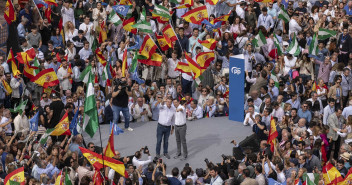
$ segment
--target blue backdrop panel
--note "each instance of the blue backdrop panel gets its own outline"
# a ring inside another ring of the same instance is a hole
[[[229,119],[234,121],[243,122],[244,118],[244,86],[245,82],[244,61],[244,57],[242,53],[241,55],[237,55],[233,56],[230,57],[229,80]]]

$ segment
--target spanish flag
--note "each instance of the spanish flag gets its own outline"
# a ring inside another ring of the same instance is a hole
[[[12,93],[12,89],[10,85],[4,80],[2,80],[2,83],[6,91],[6,95],[10,95]]]
[[[163,17],[159,16],[155,17],[154,16],[152,17],[156,19],[158,23],[164,24],[168,22],[169,22],[169,18],[165,17]]]
[[[4,16],[5,19],[9,25],[13,22],[16,21],[16,17],[14,7],[12,3],[12,0],[7,0],[5,7]]]
[[[199,77],[202,73],[202,70],[200,66],[194,61],[193,60],[191,57],[189,57],[187,53],[185,53],[185,57],[188,62],[188,64],[193,74],[193,78],[195,79]]]
[[[193,9],[185,13],[182,17],[184,19],[188,22],[195,24],[201,25],[201,23],[204,19],[208,19],[208,14],[206,6],[200,6],[200,7]]]
[[[349,184],[349,182],[352,182],[352,168],[350,168],[346,176],[345,175],[344,184]]]
[[[176,71],[180,71],[178,72],[189,74],[187,75],[193,76],[192,73],[192,71],[189,66],[188,63],[178,62],[176,67],[175,70]]]
[[[100,26],[99,35],[98,42],[100,43],[104,43],[102,42],[106,41],[107,37],[107,34],[105,25],[105,21],[104,20]]]
[[[312,90],[311,88],[312,92],[316,92],[317,91],[317,87],[316,82],[315,80],[312,86]]]
[[[324,184],[335,184],[340,185],[344,184],[344,180],[339,171],[330,163],[329,163],[323,167],[322,170],[324,182]]]
[[[132,17],[128,19],[125,19],[123,22],[123,29],[125,29],[125,30],[134,34],[137,34],[137,29],[132,27],[132,25],[136,24],[135,23],[135,19],[136,18]]]
[[[55,0],[44,0],[44,3],[45,1],[48,5],[52,5],[57,6],[57,4]]]
[[[14,61],[11,61],[11,65],[13,76],[16,76],[21,74],[21,73],[18,69]]]
[[[206,0],[206,2],[207,2],[211,5],[216,5],[217,4],[219,0]]]
[[[211,62],[215,59],[215,55],[214,52],[203,52],[199,53],[196,57],[196,60],[198,64],[201,68],[205,70],[206,69],[207,69]]]
[[[115,155],[114,142],[114,138],[113,129],[111,129],[111,131],[107,145],[104,152],[104,156],[108,157],[112,157],[111,158],[115,156],[116,154]]]
[[[173,41],[177,41],[177,37],[173,29],[169,23],[167,26],[166,25],[162,31],[164,37],[173,42]]]
[[[54,68],[51,68],[43,70],[39,73],[33,78],[32,77],[31,81],[37,84],[46,88],[49,86],[54,86],[59,84],[59,81],[55,72],[53,69]]]
[[[98,47],[95,52],[96,55],[99,62],[104,66],[106,66],[107,63],[105,57],[104,57],[102,52],[100,48],[101,47]]]
[[[50,22],[51,24],[51,6],[48,6],[48,8],[46,8],[44,12],[44,15],[47,19],[49,24]]]
[[[129,0],[121,0],[119,4],[122,5],[132,5],[132,2]]]
[[[181,5],[177,6],[176,9],[190,8],[191,7],[194,5],[194,0],[182,0],[181,4],[180,2]]]
[[[63,183],[62,172],[61,170],[57,177],[55,181],[55,185],[62,185]]]
[[[104,156],[103,157],[100,155],[87,149],[80,147],[79,147],[83,155],[95,168],[95,169],[99,170],[102,168],[105,166],[107,166],[114,170],[121,175],[127,178],[128,178],[128,174],[126,170],[125,169],[124,163],[121,162],[112,158]],[[104,164],[105,165],[103,167],[103,162]],[[104,159],[104,162],[103,161]]]
[[[60,122],[56,125],[54,129],[50,134],[50,135],[55,136],[67,135],[71,135],[71,133],[69,127],[70,123],[68,117],[68,113],[67,111],[61,119]]]
[[[166,41],[166,38],[162,35],[156,35],[156,38],[160,47],[160,49],[163,51],[167,51],[170,47],[171,49],[171,43]]]
[[[278,137],[278,133],[276,128],[276,124],[275,121],[271,115],[270,129],[268,139],[268,144],[272,145],[270,147],[270,148],[272,152],[274,152],[274,148],[276,143],[276,137]]]
[[[4,184],[4,185],[8,185],[12,184],[9,182],[12,181],[20,183],[21,185],[25,185],[25,178],[24,171],[24,167],[20,167],[22,168],[19,168],[13,171],[5,177]]]
[[[202,42],[199,38],[198,41],[198,42],[203,46],[211,50],[214,50],[216,47],[218,41],[217,41],[214,39],[207,39],[203,41]]]
[[[11,61],[15,62],[15,60],[12,48],[11,48],[8,55],[7,59],[7,63],[11,62]]]
[[[21,63],[23,64],[27,63],[32,60],[35,60],[33,59],[37,56],[36,55],[34,48],[32,48],[30,49],[25,52],[21,52],[17,53],[16,59]]]
[[[210,22],[211,24],[215,24],[216,22],[220,22],[221,21],[226,22],[231,14],[232,12],[231,10],[229,13],[222,16],[218,17],[211,21]]]
[[[156,66],[161,66],[162,62],[162,56],[157,53],[153,53],[150,59],[138,59],[139,62],[147,65]]]
[[[103,181],[104,181],[101,175],[100,171],[96,170],[95,171],[95,172],[93,176],[93,184],[96,185],[103,185],[104,184]]]
[[[151,57],[155,52],[156,48],[157,50],[157,46],[154,42],[149,35],[146,35],[141,46],[140,51],[139,49],[139,54],[144,56],[148,58],[147,59],[151,58]]]
[[[35,74],[35,70],[39,68],[38,67],[30,66],[29,63],[25,63],[24,66],[23,74],[28,78],[30,78],[28,79],[34,78]]]

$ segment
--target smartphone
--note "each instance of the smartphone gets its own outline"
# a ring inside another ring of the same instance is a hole
[[[162,158],[159,158],[159,162],[161,165],[162,161]]]

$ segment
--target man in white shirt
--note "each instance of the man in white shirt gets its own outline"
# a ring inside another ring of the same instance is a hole
[[[89,16],[86,16],[83,23],[79,26],[79,30],[83,30],[84,32],[83,34],[89,42],[91,35],[91,31],[93,28],[93,23],[90,22],[90,20]]]
[[[160,108],[159,115],[157,130],[157,135],[156,154],[156,158],[160,158],[161,143],[164,137],[163,149],[164,155],[167,159],[171,159],[168,153],[168,141],[173,123],[174,114],[176,110],[175,109],[172,105],[172,100],[173,99],[164,97],[163,102],[157,106]]]
[[[323,116],[323,124],[326,125],[328,124],[328,117],[335,112],[335,99],[331,98],[329,98],[328,101],[328,105],[325,107],[323,113],[324,111]]]
[[[196,100],[192,100],[190,104],[190,111],[187,119],[190,121],[199,119],[203,118],[203,111],[202,107],[198,105],[198,101]]]
[[[236,13],[243,21],[245,18],[245,13],[244,8],[246,4],[246,2],[241,2],[239,6],[236,6]]]
[[[272,116],[278,118],[278,122],[281,122],[283,117],[284,117],[284,111],[280,106],[278,103],[279,102],[274,102],[272,103],[273,109]]]
[[[25,112],[21,113],[20,113],[15,117],[14,122],[15,132],[22,132],[22,134],[27,135],[29,131],[29,122],[27,116],[23,113]]]
[[[267,14],[267,9],[265,6],[262,10],[262,14],[259,15],[257,24],[257,28],[261,27],[259,26],[264,26],[267,31],[270,32],[270,29],[274,27],[274,22],[271,16]]]
[[[142,148],[140,151],[135,152],[135,155],[132,160],[133,167],[134,165],[137,169],[141,166],[142,166],[142,170],[145,170],[143,169],[147,168],[148,164],[152,162],[153,160],[152,161],[152,156],[150,154],[149,149]],[[148,155],[148,159],[146,160],[141,160],[142,156],[142,151],[144,151],[144,153]]]
[[[303,30],[302,29],[300,25],[299,25],[297,21],[298,19],[298,15],[296,14],[294,14],[289,23],[289,36],[292,38],[291,34],[294,33],[297,35],[299,31]]]
[[[62,63],[62,67],[58,69],[57,76],[60,82],[60,85],[64,91],[69,90],[71,90],[72,86],[71,81],[70,83],[70,79],[72,79],[72,73],[68,73],[68,68],[67,61],[63,60]]]
[[[84,47],[78,52],[80,53],[78,53],[82,60],[88,60],[89,56],[93,54],[91,49],[89,47],[89,42],[87,41],[84,42]]]
[[[250,105],[248,109],[248,113],[246,115],[244,120],[243,125],[247,126],[250,125],[252,127],[255,123],[255,116],[259,113],[255,112],[254,111],[254,106],[252,105]]]
[[[186,134],[187,129],[186,120],[186,110],[184,105],[186,102],[187,101],[182,101],[182,106],[177,98],[173,102],[174,105],[176,109],[175,116],[175,132],[177,147],[177,152],[175,157],[174,158],[176,159],[180,157],[181,155],[181,144],[182,142],[183,152],[183,158],[180,160],[184,160],[187,158],[188,152],[187,153]],[[170,132],[173,132],[173,128],[172,131]]]
[[[349,100],[349,106],[344,108],[342,114],[345,119],[349,118],[347,117],[351,115],[352,115],[352,100]]]
[[[209,169],[209,173],[211,177],[210,185],[221,185],[223,184],[223,180],[222,179],[218,174],[218,167],[214,167]]]
[[[4,61],[4,56],[0,56],[0,65],[4,68],[4,72],[7,73],[9,73],[10,72],[9,67],[9,66],[5,60]]]
[[[179,71],[175,71],[176,66],[179,61],[177,58],[177,52],[173,52],[171,56],[173,57],[171,58],[169,58],[167,62],[168,70],[168,77],[174,79],[178,77],[180,73]]]

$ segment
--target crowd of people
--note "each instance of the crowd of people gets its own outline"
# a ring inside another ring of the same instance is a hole
[[[78,110],[77,126],[82,128],[87,85],[81,75],[89,65],[94,79],[94,92],[98,115],[99,124],[120,123],[127,134],[133,131],[133,124],[152,121],[158,121],[155,157],[152,157],[148,148],[142,148],[132,156],[121,157],[118,150],[113,158],[124,163],[129,179],[109,168],[101,170],[105,184],[149,184],[190,185],[196,184],[227,185],[265,185],[273,182],[292,184],[307,181],[307,173],[315,184],[329,184],[335,177],[323,178],[323,165],[330,164],[337,169],[342,179],[348,177],[351,166],[352,142],[352,49],[351,26],[352,1],[323,0],[281,1],[245,1],[231,0],[207,1],[195,0],[178,2],[166,0],[134,0],[123,2],[130,5],[127,15],[136,20],[146,19],[155,35],[142,32],[133,33],[126,30],[125,24],[113,24],[110,13],[116,14],[113,7],[122,3],[113,0],[102,2],[94,0],[48,0],[20,1],[14,0],[17,34],[20,47],[22,53],[34,48],[37,57],[29,63],[34,66],[39,62],[38,72],[52,68],[58,77],[59,85],[44,88],[32,81],[24,72],[24,65],[17,60],[15,66],[7,62],[7,56],[0,56],[0,152],[1,156],[0,179],[4,179],[8,174],[23,166],[27,184],[54,184],[60,171],[66,171],[72,184],[94,184],[95,169],[83,155],[79,146],[100,154],[105,150],[92,143],[85,143],[80,129],[72,136],[53,136],[44,143],[39,142],[48,129],[55,128],[67,111],[70,123]],[[233,140],[234,147],[240,150],[244,157],[224,156],[221,163],[206,161],[205,165],[193,170],[188,164],[170,169],[168,175],[166,169],[167,159],[173,158],[187,161],[187,123],[194,120],[225,116],[229,116],[229,57],[244,54],[245,87],[244,126],[250,126],[258,144],[257,148],[240,146]],[[157,45],[156,52],[162,56],[162,63],[156,66],[138,62],[135,71],[131,71],[135,54],[134,50],[142,47],[143,39],[149,35]],[[177,69],[179,63],[189,64],[187,56],[197,62],[197,55],[203,52],[213,52],[215,57],[198,78],[194,79],[195,74]],[[195,24],[182,18],[183,14],[205,5],[210,24],[216,19],[222,22],[217,28],[208,24]],[[177,37],[171,47],[162,52],[156,38],[170,24]],[[154,9],[160,10],[159,4],[171,12],[170,21],[163,21],[151,14]],[[168,154],[168,137],[175,131],[177,143],[177,151],[175,157]],[[336,33],[316,42],[321,27]],[[28,121],[38,112],[39,118],[38,129],[34,132]],[[269,144],[268,139],[274,123],[278,134],[276,142]],[[199,42],[214,39],[217,47],[210,49]],[[101,61],[101,55],[108,61],[112,78],[107,79],[106,63]],[[27,101],[25,111],[14,111],[23,101]],[[299,52],[290,53],[294,42],[298,43]],[[265,44],[258,46],[259,36],[265,36]],[[13,68],[18,68],[22,74],[15,73]],[[180,4],[190,5],[183,8],[177,8]],[[290,18],[284,21],[284,13]],[[314,54],[311,48],[317,48]],[[97,48],[101,53],[98,57]]]

